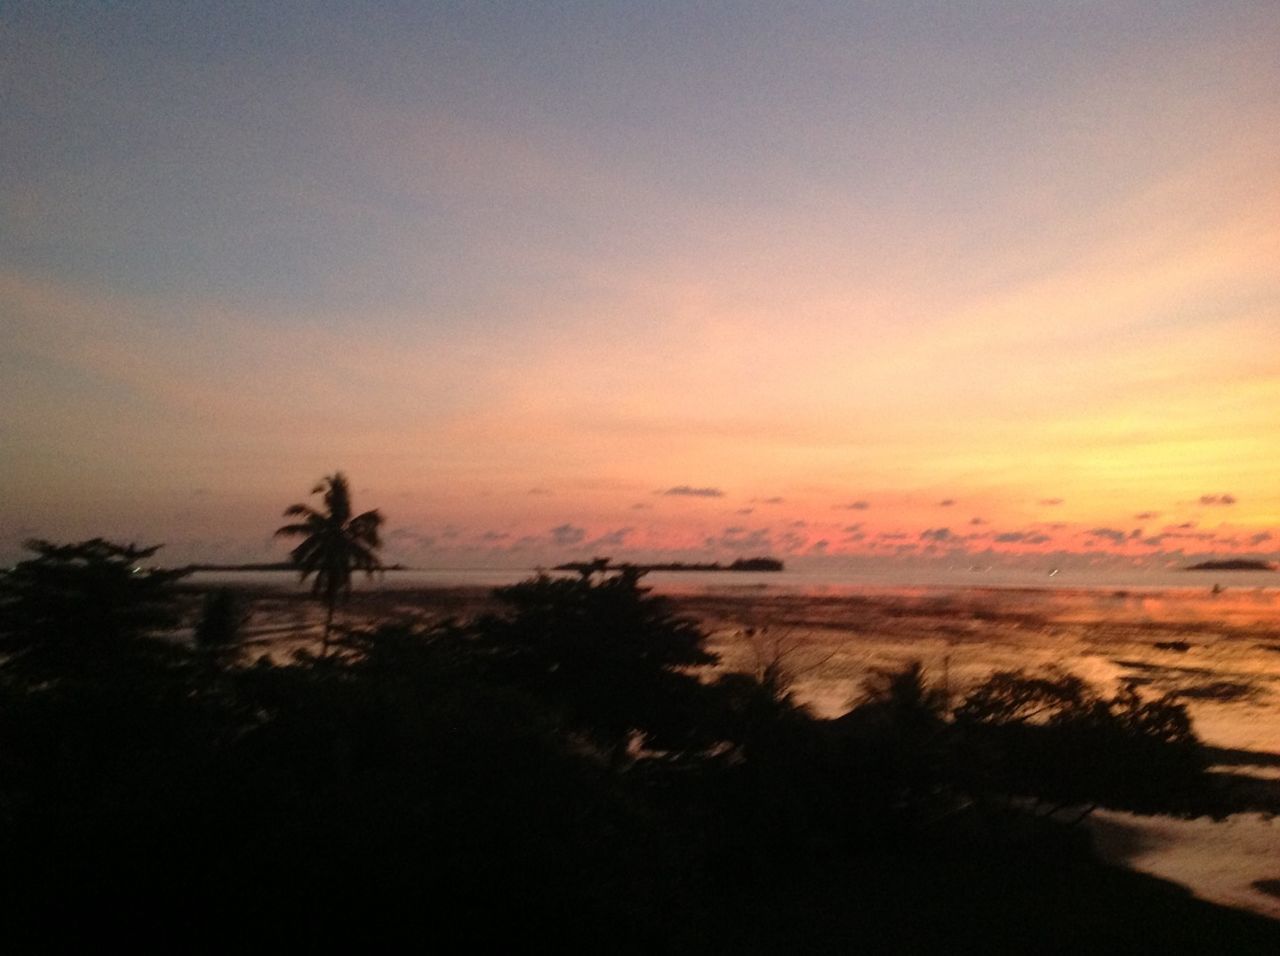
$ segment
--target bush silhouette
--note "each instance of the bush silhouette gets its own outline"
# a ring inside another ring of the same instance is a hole
[[[1204,749],[1194,732],[1186,708],[1171,696],[1145,701],[1130,684],[1108,699],[1074,675],[1052,671],[1038,676],[1019,671],[996,672],[964,699],[954,714],[969,780],[974,789],[1024,796],[1048,803],[1052,812],[1067,806],[1100,806],[1142,812],[1199,813],[1207,807]]]
[[[234,657],[238,653],[244,627],[249,620],[249,612],[244,608],[240,599],[234,591],[228,588],[220,588],[205,594],[202,604],[200,617],[194,629],[193,637],[196,648],[209,657],[226,661]]]
[[[60,545],[41,540],[26,541],[26,548],[37,555],[0,574],[0,651],[7,655],[3,668],[37,681],[86,672],[145,652],[158,653],[164,649],[146,638],[175,625],[180,617],[176,584],[187,572],[142,567],[160,548],[118,544],[97,538],[77,543]]]
[[[717,658],[705,649],[705,636],[695,621],[677,615],[669,601],[639,586],[640,572],[628,569],[596,579],[586,572],[577,578],[540,577],[495,591],[495,596],[508,613],[488,618],[479,624],[479,640],[491,652],[493,663],[506,678],[557,706],[568,726],[595,742],[615,761],[624,759],[634,734],[644,746],[675,751],[710,744],[707,709],[712,696],[688,669],[715,663]]]

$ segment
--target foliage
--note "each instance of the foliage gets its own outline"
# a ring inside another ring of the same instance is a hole
[[[36,679],[48,679],[69,673],[84,672],[141,652],[159,650],[154,644],[142,642],[153,633],[175,625],[179,617],[175,585],[187,572],[142,567],[160,548],[117,544],[98,538],[62,546],[41,540],[26,541],[26,548],[37,555],[0,574],[0,651],[7,655],[3,668]]]
[[[634,733],[646,747],[681,749],[708,745],[705,708],[708,697],[702,684],[686,669],[714,664],[718,658],[705,649],[705,636],[693,620],[676,615],[669,601],[639,586],[640,572],[628,569],[595,580],[589,572],[576,579],[541,576],[494,592],[508,613],[481,621],[478,636],[501,673],[559,708],[569,726],[587,735],[621,760]]]
[[[231,658],[238,652],[244,628],[249,619],[249,614],[234,591],[229,588],[219,588],[204,595],[200,617],[195,626],[193,637],[196,648],[212,657]]]
[[[370,575],[382,566],[375,552],[381,547],[379,531],[384,519],[376,509],[353,516],[348,480],[342,472],[326,477],[312,489],[312,494],[323,494],[324,510],[318,510],[304,503],[293,504],[285,510],[284,515],[303,519],[282,526],[274,533],[278,536],[302,538],[301,542],[291,551],[290,558],[299,569],[303,582],[314,575],[312,592],[325,603],[326,615],[322,653],[327,653],[335,607],[340,597],[349,596],[353,571],[363,571]]]
[[[201,666],[79,668],[76,680],[34,684],[0,669],[0,896],[7,904],[6,940],[17,950],[59,948],[60,933],[85,925],[96,939],[139,931],[123,924],[145,899],[146,930],[200,939],[205,946],[396,945],[404,937],[506,949],[533,936],[555,936],[565,949],[618,952],[823,950],[853,938],[896,948],[978,947],[1003,920],[1017,925],[1012,948],[1134,939],[1133,919],[1175,927],[1190,903],[1143,894],[1091,860],[1082,841],[1064,841],[1051,821],[1035,821],[1036,844],[1024,854],[973,824],[969,800],[1007,793],[1136,802],[1123,780],[1092,769],[1127,758],[1143,771],[1197,749],[1184,708],[1171,701],[1143,701],[1131,688],[1109,698],[1066,675],[996,674],[953,709],[920,664],[871,676],[859,705],[836,722],[815,718],[792,698],[778,654],[754,675],[692,673],[714,662],[701,629],[626,573],[564,580],[540,578],[498,592],[506,614],[433,626],[382,623],[345,632],[333,653],[231,667],[229,655],[200,655]],[[135,646],[166,617],[122,616]],[[236,622],[221,598],[209,597],[205,620]],[[1080,914],[1114,910],[1124,918],[1089,929]],[[91,640],[68,651],[87,662]],[[1160,790],[1151,785],[1149,808],[1162,809]],[[127,593],[138,573],[115,582]],[[650,749],[626,750],[636,736]]]
[[[847,788],[865,814],[877,815],[883,825],[915,827],[923,821],[947,814],[960,802],[954,783],[955,757],[947,693],[932,682],[920,661],[910,661],[900,669],[873,669],[863,683],[861,700],[836,724]]]
[[[1053,672],[1033,676],[1019,670],[995,673],[967,696],[954,713],[971,785],[976,791],[1015,794],[1049,802],[1055,809],[1070,806],[1103,806],[1140,812],[1202,813],[1206,804],[1203,748],[1194,732],[1185,706],[1169,695],[1145,701],[1131,684],[1108,699],[1074,675]]]

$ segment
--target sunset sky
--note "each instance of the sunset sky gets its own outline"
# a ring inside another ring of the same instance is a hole
[[[106,537],[165,545],[170,560],[265,560],[288,550],[270,537],[284,509],[335,468],[350,474],[357,506],[386,514],[387,558],[421,566],[520,566],[580,556],[737,557],[1040,560],[1067,552],[1169,565],[1198,554],[1280,556],[1280,10],[1273,2],[838,3],[3,3],[0,12],[0,561],[18,557],[22,539]]]

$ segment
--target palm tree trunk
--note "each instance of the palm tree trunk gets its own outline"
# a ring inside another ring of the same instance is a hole
[[[322,648],[321,659],[327,658],[328,652],[335,605],[335,599],[333,595],[328,595],[326,603],[326,617],[322,643]]]

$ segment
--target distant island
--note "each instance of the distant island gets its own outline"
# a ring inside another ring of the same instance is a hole
[[[1206,561],[1184,568],[1189,571],[1276,571],[1276,566],[1266,561],[1243,559],[1234,559],[1230,560]]]
[[[727,565],[718,562],[702,563],[673,562],[644,564],[630,563],[612,564],[608,558],[598,558],[588,562],[570,562],[556,566],[553,570],[562,571],[575,571],[585,575],[599,571],[616,570],[631,570],[643,572],[670,571],[683,572],[780,572],[784,570],[784,563],[778,558],[762,557],[740,558]]]
[[[298,566],[290,562],[270,562],[266,563],[219,564],[189,564],[182,569],[188,572],[233,572],[298,571]],[[388,571],[410,570],[402,564],[397,563],[384,566],[379,570]]]

